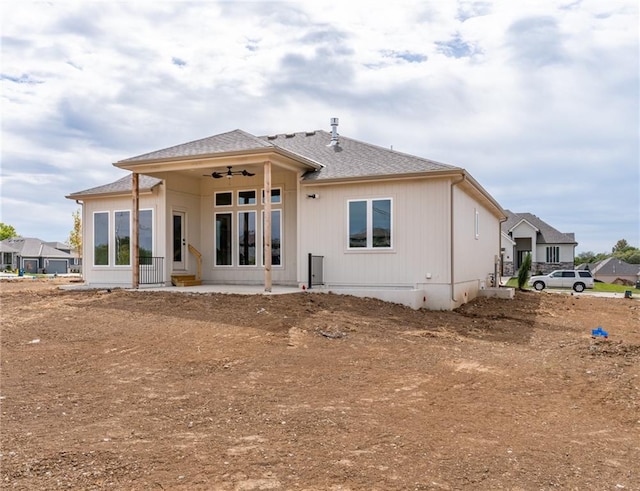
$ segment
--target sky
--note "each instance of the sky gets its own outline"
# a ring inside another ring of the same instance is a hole
[[[507,210],[533,213],[561,232],[575,232],[578,252],[609,252],[620,238],[640,248],[640,114],[639,17],[637,0],[443,0],[379,2],[333,1],[272,2],[88,1],[33,2],[22,0],[1,2],[1,120],[0,221],[13,226],[21,236],[65,243],[73,226],[72,214],[79,206],[64,195],[115,181],[127,174],[111,164],[122,159],[239,128],[257,136],[323,129],[330,132],[329,118],[339,117],[341,135],[464,168]]]

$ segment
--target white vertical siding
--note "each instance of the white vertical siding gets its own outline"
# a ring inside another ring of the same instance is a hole
[[[342,285],[414,287],[419,283],[430,282],[435,284],[448,282],[448,185],[446,180],[426,180],[421,180],[329,186],[304,186],[301,195],[301,257],[306,258],[308,253],[325,257],[325,282],[331,285]],[[348,250],[348,201],[355,199],[373,199],[390,197],[393,201],[393,249]],[[305,260],[298,266],[299,282],[304,283],[308,280],[307,265]],[[320,197],[316,199],[305,198],[310,193],[317,193]],[[428,281],[426,275],[432,276]]]
[[[306,284],[308,280],[307,257],[309,253],[325,257],[324,281],[332,288],[410,289],[426,292],[417,296],[415,301],[431,308],[450,308],[476,296],[478,289],[494,271],[494,258],[500,251],[499,219],[459,185],[451,187],[451,178],[418,179],[350,184],[310,186],[299,184],[297,173],[273,167],[272,187],[282,189],[282,203],[272,208],[282,210],[283,265],[272,267],[273,284]],[[197,248],[203,255],[202,276],[206,283],[262,283],[265,274],[261,263],[262,237],[261,204],[262,174],[252,177],[235,176],[232,180],[191,178],[176,174],[158,175],[166,181],[157,188],[152,195],[140,195],[140,208],[152,208],[154,212],[155,255],[164,256],[168,280],[172,264],[172,215],[174,211],[185,212],[187,242]],[[348,249],[348,200],[392,199],[392,247],[388,249]],[[257,210],[256,245],[258,265],[254,267],[237,267],[237,249],[233,254],[233,267],[214,266],[215,230],[215,211],[232,213],[234,243],[237,248],[238,214],[242,210]],[[119,198],[87,200],[83,209],[85,232],[85,277],[89,283],[112,284],[131,284],[131,267],[93,267],[93,211],[108,211],[113,224],[113,210],[131,209],[131,198],[124,196]],[[257,205],[242,207],[237,205],[237,190],[256,190]],[[215,191],[232,191],[233,206],[216,209],[214,205]],[[186,264],[188,271],[195,275],[197,263],[187,252]],[[455,217],[452,248],[450,215],[452,203]],[[308,198],[307,194],[318,194],[316,199]]]
[[[113,238],[114,216],[114,211],[132,210],[132,197],[122,196],[121,197],[101,198],[85,200],[83,206],[83,278],[87,284],[98,286],[102,285],[130,287],[132,283],[132,266],[114,266],[115,243]],[[164,199],[164,193],[163,186],[157,186],[151,195],[146,193],[140,195],[139,208],[153,210],[153,232],[154,256],[166,257],[165,243],[160,240],[164,232],[164,219],[163,215]],[[95,212],[107,212],[109,216],[109,266],[94,266],[94,250],[93,245],[94,229],[93,216]]]
[[[488,277],[494,273],[496,255],[500,254],[500,226],[499,219],[473,197],[457,186],[453,187],[455,224],[454,229],[454,284],[469,283],[470,286],[463,288],[461,296],[456,293],[456,299],[462,301],[469,300],[476,296],[478,287],[482,285],[488,286],[487,281]]]
[[[354,184],[331,186],[305,186],[301,195],[301,255],[304,259],[308,253],[324,256],[324,279],[328,288],[374,289],[379,288],[412,288],[424,291],[424,305],[431,308],[449,308],[474,298],[481,286],[485,286],[489,275],[493,274],[495,257],[500,252],[500,226],[498,218],[471,195],[454,185],[453,192],[453,208],[455,216],[453,256],[454,288],[451,287],[451,179],[419,179],[381,183]],[[348,234],[348,201],[354,199],[393,198],[393,248],[389,250],[349,250],[347,242]],[[298,268],[300,283],[308,282],[306,261],[302,261]],[[306,194],[319,193],[319,199],[307,199]]]

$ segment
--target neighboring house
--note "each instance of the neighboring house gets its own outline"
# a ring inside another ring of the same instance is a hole
[[[71,255],[67,252],[59,250],[45,242],[36,238],[28,238],[19,237],[2,240],[3,247],[7,246],[16,251],[14,260],[11,269],[22,269],[27,273],[51,273],[64,274],[68,272],[70,263],[72,259]]]
[[[46,242],[45,244],[63,252],[65,252],[70,255],[68,266],[68,273],[80,273],[82,270],[82,259],[78,253],[68,244],[63,243],[59,242]]]
[[[577,244],[574,233],[562,233],[531,213],[515,213],[506,209],[507,220],[502,223],[501,243],[503,275],[512,276],[517,272],[525,256],[530,253],[532,257],[531,272],[545,274],[557,269],[574,269],[575,248]]]
[[[66,196],[82,203],[84,278],[87,285],[132,287],[150,281],[169,285],[172,275],[200,275],[204,284],[262,284],[268,292],[272,284],[304,287],[385,299],[419,308],[452,309],[476,297],[497,270],[500,247],[500,221],[505,219],[504,209],[463,169],[337,135],[337,120],[332,122],[332,132],[316,131],[258,137],[236,130],[116,162],[115,166],[133,173],[115,182]],[[132,246],[137,228],[140,260],[136,271]],[[159,269],[160,275],[151,281],[142,280],[143,276]],[[136,206],[139,211],[136,228]]]
[[[6,240],[0,241],[0,258],[1,262],[0,267],[2,271],[15,271],[18,267],[18,250],[7,243],[6,244]]]
[[[610,257],[599,262],[580,265],[580,269],[589,269],[596,280],[608,283],[612,283],[619,279],[628,281],[635,286],[635,282],[640,279],[640,265],[636,264],[631,264],[614,257]]]

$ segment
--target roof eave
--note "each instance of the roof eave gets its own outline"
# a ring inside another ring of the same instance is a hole
[[[130,196],[132,192],[131,189],[127,191],[124,190],[120,191],[115,191],[95,193],[75,193],[65,196],[66,199],[77,200],[92,198],[105,198],[125,196]],[[142,195],[152,194],[154,189],[160,184],[157,184],[150,188],[139,189],[139,194]]]
[[[477,191],[486,201],[489,204],[494,208],[495,215],[501,220],[507,220],[507,213],[506,211],[489,192],[476,181],[467,171],[463,169],[462,173],[465,177],[465,181],[471,184]]]
[[[156,159],[134,160],[122,160],[112,164],[116,167],[138,173],[180,170],[202,167],[210,167],[214,164],[223,167],[231,163],[236,159],[241,158],[249,159],[254,157],[258,160],[272,158],[277,155],[293,160],[309,168],[314,170],[322,168],[323,164],[286,150],[279,147],[270,147],[262,149],[258,148],[254,149],[237,151],[210,153],[206,154]]]
[[[549,246],[556,245],[564,245],[562,246],[570,245],[577,246],[579,242],[575,241],[570,242],[554,241],[550,241],[540,240],[536,242],[540,244],[545,244]]]
[[[540,229],[524,218],[519,221],[512,227],[507,231],[511,232],[518,226],[522,223],[525,222],[532,228],[537,232],[540,232]]]
[[[508,241],[513,245],[517,244],[516,243],[508,234],[503,231],[501,231],[501,236]]]
[[[362,183],[380,181],[386,181],[409,180],[419,178],[443,178],[457,176],[461,175],[462,170],[448,170],[431,171],[397,174],[385,174],[375,175],[357,176],[311,179],[302,178],[301,185],[324,185],[343,184]]]

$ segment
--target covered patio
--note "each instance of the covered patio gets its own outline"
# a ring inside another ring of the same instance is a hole
[[[181,293],[186,294],[211,294],[215,293],[241,295],[274,295],[291,294],[315,291],[288,286],[273,285],[270,291],[266,291],[263,285],[237,285],[215,284],[205,284],[180,287],[181,286],[149,285],[141,285],[137,288],[130,288],[119,286],[108,287],[104,286],[99,287],[88,285],[84,283],[74,283],[72,284],[60,285],[59,288],[65,290],[85,290],[108,291],[116,289],[121,289],[129,291]]]

